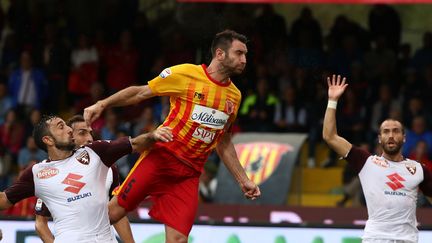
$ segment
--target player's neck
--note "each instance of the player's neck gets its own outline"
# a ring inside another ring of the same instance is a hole
[[[222,66],[214,62],[211,62],[206,71],[211,78],[221,83],[225,83],[229,82],[230,78],[229,75]]]
[[[62,160],[67,158],[71,156],[73,152],[74,151],[70,151],[60,150],[56,148],[50,150],[48,150],[48,154],[49,160],[53,161],[58,160]]]
[[[383,157],[387,160],[396,162],[400,162],[404,160],[405,160],[405,159],[402,154],[398,153],[400,154],[391,155],[384,153],[383,152],[382,157]]]

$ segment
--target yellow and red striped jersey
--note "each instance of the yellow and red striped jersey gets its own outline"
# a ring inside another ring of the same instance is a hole
[[[222,83],[216,80],[212,79],[206,71],[206,65],[183,64],[164,69],[159,76],[147,83],[154,94],[160,96],[170,96],[170,112],[162,125],[173,128],[174,141],[167,143],[161,143],[156,146],[163,146],[174,154],[178,158],[195,169],[201,171],[206,160],[211,151],[215,148],[218,141],[225,132],[229,130],[237,114],[241,99],[241,93],[235,85],[230,81],[226,83]]]

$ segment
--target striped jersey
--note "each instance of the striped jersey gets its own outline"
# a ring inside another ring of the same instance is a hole
[[[162,125],[173,128],[174,141],[169,143],[161,143],[156,146],[163,146],[172,153],[179,159],[200,172],[203,166],[206,161],[208,156],[215,147],[218,141],[225,132],[229,130],[236,117],[237,112],[241,101],[241,93],[231,80],[226,83],[222,83],[216,80],[212,79],[206,70],[206,65],[183,64],[164,69],[156,78],[148,82],[148,84],[154,95],[163,96],[170,96],[170,112]]]

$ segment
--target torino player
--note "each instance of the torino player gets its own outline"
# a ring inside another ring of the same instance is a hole
[[[75,115],[65,123],[72,128],[72,136],[77,149],[82,146],[92,143],[94,141],[92,133],[92,128],[88,126],[82,115]],[[35,227],[36,231],[44,243],[52,242],[54,241],[54,237],[48,226],[48,221],[51,216],[50,212],[43,203],[41,199],[38,199],[35,209]],[[133,243],[134,241],[127,215],[113,225],[121,239],[125,243]],[[116,168],[115,164],[110,167],[107,175],[106,184],[107,196],[111,198],[110,196],[115,187],[119,186],[119,175],[117,167]]]
[[[405,138],[404,128],[400,122],[392,119],[387,119],[381,123],[378,139],[383,151],[383,155],[374,155],[353,145],[337,134],[336,123],[336,109],[337,101],[344,92],[348,84],[345,83],[345,78],[333,75],[332,79],[328,78],[328,92],[329,100],[324,119],[323,138],[331,148],[350,163],[357,169],[365,196],[369,218],[366,224],[363,237],[363,243],[413,243],[418,242],[418,233],[416,215],[416,201],[419,187],[427,197],[432,195],[432,180],[430,172],[420,163],[403,157],[401,151]]]
[[[171,129],[163,126],[152,132],[133,138],[124,137],[113,141],[96,141],[88,145],[75,150],[75,144],[72,138],[72,130],[61,118],[54,116],[48,116],[41,119],[32,132],[38,147],[48,152],[49,159],[34,165],[26,169],[17,181],[3,192],[0,192],[0,210],[8,208],[18,201],[34,195],[42,199],[52,214],[55,232],[55,242],[89,242],[112,243],[116,242],[111,233],[108,212],[105,183],[109,167],[121,157],[133,151],[139,152],[150,147],[157,141],[164,142],[172,141]]]

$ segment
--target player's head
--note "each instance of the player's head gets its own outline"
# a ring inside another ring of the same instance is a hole
[[[75,115],[66,122],[67,125],[71,127],[73,132],[72,131],[73,140],[77,147],[88,144],[92,142],[93,142],[93,135],[92,133],[93,131],[91,127],[87,125],[83,116],[81,115]]]
[[[217,60],[222,67],[225,72],[227,72],[228,76],[241,74],[245,67],[246,63],[246,59],[247,47],[246,48],[247,38],[243,35],[238,33],[232,30],[225,30],[221,32],[216,34],[212,42],[211,47],[211,51],[213,60]]]
[[[382,148],[385,153],[391,155],[395,155],[401,152],[402,147],[405,142],[405,131],[403,125],[399,121],[392,119],[387,119],[381,123],[378,137],[378,141]]]
[[[35,126],[33,132],[33,136],[38,147],[44,151],[48,152],[49,148],[56,148],[59,150],[68,151],[72,151],[75,147],[72,137],[72,129],[60,118],[56,116],[43,116],[39,122]]]

